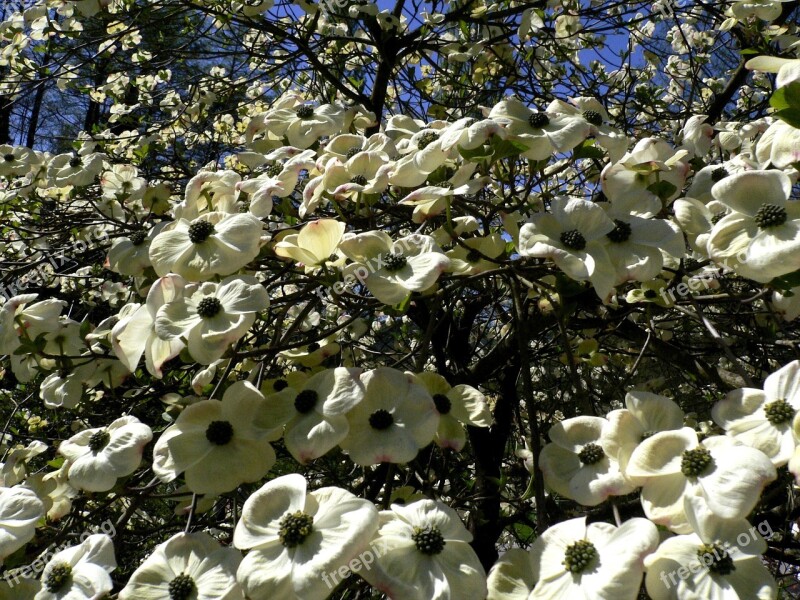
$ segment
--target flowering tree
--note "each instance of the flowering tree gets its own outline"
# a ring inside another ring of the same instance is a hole
[[[800,549],[796,485],[800,485],[800,242],[800,45],[798,1],[765,0],[700,3],[559,0],[513,1],[111,0],[23,0],[6,3],[0,24],[0,418],[0,599],[454,599],[766,599],[799,597]]]

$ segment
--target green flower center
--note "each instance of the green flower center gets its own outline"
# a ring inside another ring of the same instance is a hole
[[[294,548],[303,543],[313,530],[313,517],[301,511],[297,511],[294,513],[288,513],[284,515],[279,523],[279,538],[282,544],[288,548]]]
[[[296,116],[301,119],[307,119],[311,117],[314,113],[313,107],[306,105],[302,105],[296,109]]]
[[[433,142],[439,138],[439,134],[433,131],[427,131],[421,135],[418,139],[417,146],[419,150],[423,149]]]
[[[70,581],[72,573],[72,568],[69,564],[63,563],[58,563],[52,567],[44,581],[45,588],[52,593],[56,593],[63,589],[68,582]]]
[[[294,403],[296,410],[301,414],[306,414],[312,411],[318,402],[318,393],[314,390],[302,390],[297,396]]]
[[[129,237],[130,240],[133,246],[140,246],[144,242],[146,238],[146,233],[140,230],[132,233]]]
[[[379,409],[370,415],[369,419],[369,423],[372,428],[380,431],[388,429],[394,422],[393,415],[384,409]]]
[[[109,443],[111,435],[105,430],[101,430],[94,433],[89,439],[88,446],[92,453],[96,455],[100,451]]]
[[[565,553],[565,557],[562,563],[567,571],[575,574],[582,573],[598,555],[595,546],[587,540],[580,540],[566,547]]]
[[[781,399],[768,403],[764,407],[764,411],[769,422],[774,425],[780,425],[787,422],[792,421],[795,415],[795,411],[793,407],[783,399]]]
[[[424,528],[418,527],[414,527],[412,534],[412,538],[418,550],[423,554],[431,556],[440,554],[443,550],[446,543],[439,529],[434,526],[429,526]]]
[[[736,570],[735,566],[731,557],[722,544],[716,542],[712,544],[702,544],[697,551],[698,560],[707,567],[709,571],[722,575],[727,575]]]
[[[234,432],[232,425],[227,421],[212,421],[208,426],[205,434],[208,441],[213,444],[221,446],[228,444],[232,439]]]
[[[714,225],[727,215],[727,211],[724,211],[724,210],[719,212],[712,216],[711,221],[712,225]]]
[[[716,183],[729,176],[729,172],[723,167],[718,167],[712,171],[711,176],[712,181]]]
[[[82,165],[82,161],[79,157],[75,156],[69,162],[69,166],[73,168],[77,168],[81,166]]]
[[[278,379],[273,382],[272,386],[273,390],[277,392],[287,388],[289,385],[287,381],[283,379]]]
[[[688,477],[697,477],[708,469],[714,462],[709,450],[699,445],[698,447],[693,449],[684,451],[682,456],[681,465],[681,470],[684,475]]]
[[[270,177],[277,177],[283,170],[282,165],[276,163],[267,166],[264,172]]]
[[[204,297],[199,303],[197,309],[197,313],[200,317],[205,319],[212,318],[220,312],[222,308],[221,302],[216,297]]]
[[[535,129],[540,129],[550,124],[550,120],[547,114],[541,112],[537,112],[530,115],[528,119],[528,122],[531,127]]]
[[[347,151],[346,156],[348,160],[352,158],[363,150],[359,147],[354,147]]]
[[[620,220],[614,219],[615,227],[612,231],[607,234],[609,240],[615,243],[621,243],[626,241],[630,238],[632,231],[630,224]]]
[[[359,185],[364,186],[368,183],[368,179],[363,175],[356,175],[351,179],[351,183],[353,183]]]
[[[560,242],[567,248],[575,250],[583,250],[586,246],[586,241],[583,235],[577,230],[572,230],[561,233]]]
[[[595,126],[600,126],[603,121],[602,115],[598,112],[593,110],[588,110],[583,112],[582,116],[586,121]]]
[[[599,445],[592,443],[588,443],[583,447],[578,455],[579,459],[583,464],[590,465],[596,464],[604,458],[605,454],[603,450]]]
[[[214,226],[209,221],[195,221],[189,226],[188,231],[189,238],[192,243],[198,244],[204,242],[215,231]]]
[[[168,588],[170,600],[187,600],[196,589],[196,585],[193,579],[184,573],[177,576],[169,583]]]
[[[779,226],[785,223],[788,217],[787,213],[784,207],[763,203],[755,215],[755,220],[759,227],[763,229]]]
[[[441,414],[447,414],[451,411],[452,405],[451,401],[446,395],[442,394],[435,394],[433,397],[434,403],[438,412]]]
[[[384,256],[383,259],[384,267],[387,271],[392,272],[396,272],[405,267],[407,263],[407,259],[401,254],[390,253],[390,254]]]

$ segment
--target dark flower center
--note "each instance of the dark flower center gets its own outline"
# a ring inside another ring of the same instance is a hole
[[[718,167],[712,171],[711,176],[712,181],[716,183],[729,176],[729,172],[723,167]]]
[[[439,529],[434,526],[429,526],[424,528],[418,527],[414,527],[412,534],[412,538],[418,550],[423,554],[431,556],[440,554],[443,550],[446,543]]]
[[[273,382],[272,386],[273,390],[277,392],[287,388],[289,385],[287,381],[283,379],[278,379]]]
[[[311,117],[314,113],[313,107],[306,105],[302,105],[296,109],[296,113],[297,117],[303,119],[307,119]]]
[[[105,430],[101,430],[94,433],[90,438],[88,444],[89,449],[96,455],[102,449],[109,443],[110,439],[110,434]]]
[[[133,246],[139,246],[145,241],[146,237],[146,233],[140,230],[132,233],[129,238]]]
[[[204,242],[215,230],[213,224],[207,221],[202,220],[200,221],[195,221],[189,226],[188,231],[189,238],[192,243],[198,244]]]
[[[196,585],[193,579],[184,573],[182,573],[175,577],[169,584],[168,589],[170,597],[170,600],[187,600],[196,589]]]
[[[597,551],[594,545],[587,540],[579,540],[567,547],[565,551],[565,557],[562,563],[567,571],[576,574],[582,573],[598,555]]]
[[[684,270],[688,273],[695,271],[700,267],[700,262],[696,259],[692,258],[688,258],[684,260]]]
[[[445,181],[438,183],[436,187],[438,187],[444,189],[453,189],[453,183],[449,181]]]
[[[318,393],[314,390],[303,390],[296,396],[294,404],[297,411],[302,414],[306,414],[312,411],[318,402]]]
[[[644,291],[644,297],[648,299],[653,299],[657,298],[658,294],[654,290],[650,289],[648,289]]]
[[[795,413],[794,409],[789,403],[782,399],[781,399],[768,403],[764,407],[764,411],[769,422],[774,425],[779,425],[793,420]]]
[[[282,165],[276,163],[269,165],[265,168],[265,173],[270,177],[277,177],[281,173],[283,169]]]
[[[288,548],[294,548],[303,543],[313,530],[313,517],[301,511],[297,511],[294,513],[288,513],[284,515],[279,523],[279,538],[282,544]]]
[[[774,227],[784,224],[788,217],[786,210],[783,207],[771,204],[763,203],[755,215],[755,220],[759,227],[763,229]]]
[[[214,317],[216,315],[221,311],[222,307],[221,303],[216,297],[204,297],[199,303],[197,309],[197,313],[200,317],[205,319]]]
[[[582,115],[585,120],[591,124],[596,126],[600,126],[603,121],[602,116],[599,112],[592,110],[584,111]]]
[[[626,241],[630,238],[632,231],[630,224],[620,220],[614,219],[615,227],[612,231],[607,234],[609,240],[615,243],[621,243]]]
[[[320,349],[321,345],[317,342],[312,342],[307,346],[307,350],[309,353],[314,352]]]
[[[351,183],[352,183],[359,185],[364,186],[368,183],[368,179],[363,175],[356,175],[351,179]]]
[[[212,421],[208,426],[205,433],[207,440],[213,444],[221,446],[229,443],[232,439],[234,431],[232,425],[227,421]]]
[[[466,258],[467,261],[471,263],[475,263],[479,262],[482,258],[481,254],[477,249],[472,249],[467,252]]]
[[[682,457],[681,466],[681,470],[684,475],[688,477],[697,477],[708,469],[714,462],[709,450],[699,445],[697,448],[684,451]]]
[[[657,433],[657,431],[653,430],[648,430],[644,432],[643,432],[641,436],[640,441],[643,441],[651,437]]]
[[[562,233],[560,237],[561,243],[568,248],[575,250],[583,250],[586,246],[586,241],[583,235],[577,230],[571,230]]]
[[[372,428],[380,431],[388,429],[394,422],[394,419],[391,413],[383,409],[380,409],[370,415],[369,419],[369,423]]]
[[[528,120],[529,124],[532,128],[539,129],[549,125],[550,120],[547,114],[541,112],[537,112],[530,115]]]
[[[385,269],[390,272],[395,272],[401,269],[406,266],[407,260],[404,256],[400,254],[391,253],[384,256],[383,260]]]
[[[70,581],[72,573],[72,568],[69,564],[63,563],[58,563],[50,570],[44,582],[45,587],[52,593],[56,593],[63,589],[68,582]]]
[[[709,571],[722,575],[727,575],[736,570],[735,566],[730,555],[718,541],[711,544],[702,544],[697,551],[698,560],[707,567]]]
[[[727,215],[727,211],[721,211],[712,216],[711,221],[712,225],[714,225]]]
[[[73,168],[77,168],[81,166],[82,165],[82,161],[79,157],[75,156],[69,162],[69,166]]]
[[[4,160],[7,162],[12,162],[15,160],[15,156],[13,154],[9,153],[4,155]]]
[[[451,411],[452,405],[451,401],[446,395],[442,394],[435,394],[433,397],[434,403],[438,412],[441,414],[447,414]]]
[[[603,449],[599,445],[592,443],[588,443],[583,447],[578,456],[582,464],[591,465],[595,464],[603,459],[605,455]]]
[[[423,149],[433,142],[439,138],[439,134],[435,132],[431,131],[427,131],[421,135],[418,139],[417,146],[419,150]]]
[[[353,147],[347,151],[346,156],[348,160],[356,155],[362,151],[363,150],[359,147]]]

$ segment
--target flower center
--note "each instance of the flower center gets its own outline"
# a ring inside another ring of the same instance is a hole
[[[359,147],[353,147],[347,151],[346,156],[348,160],[361,152],[363,150]]]
[[[221,302],[216,297],[204,297],[199,303],[197,309],[197,313],[200,317],[205,319],[212,318],[220,312],[222,308]]]
[[[396,272],[405,267],[407,263],[407,259],[401,254],[389,253],[391,254],[386,255],[383,260],[385,269],[390,272]]]
[[[281,173],[283,169],[282,165],[276,163],[269,165],[265,168],[265,173],[270,177],[277,177]]]
[[[75,156],[69,162],[69,166],[73,168],[77,168],[81,166],[82,165],[82,161],[79,157]]]
[[[688,258],[684,260],[684,270],[688,273],[695,271],[700,268],[700,262],[696,259],[692,258]]]
[[[272,386],[273,390],[277,392],[287,388],[289,385],[287,381],[283,379],[277,379],[277,380],[273,382]]]
[[[591,124],[596,126],[600,126],[603,120],[601,115],[599,112],[592,110],[584,111],[582,115],[585,120]]]
[[[44,582],[45,587],[52,593],[55,593],[64,588],[71,578],[72,568],[69,564],[63,563],[58,563],[50,570]]]
[[[681,466],[681,470],[684,475],[688,477],[696,477],[706,471],[713,463],[713,459],[709,451],[701,446],[693,449],[684,451],[682,457]]]
[[[537,112],[530,115],[528,121],[529,124],[532,128],[539,129],[549,125],[550,120],[547,114],[541,112]]]
[[[89,449],[96,455],[102,449],[109,443],[110,439],[110,434],[105,430],[101,430],[94,433],[90,438],[88,444]]]
[[[603,459],[605,455],[604,451],[599,445],[592,443],[588,443],[583,447],[578,456],[580,460],[583,464],[592,465],[597,463]]]
[[[439,529],[434,526],[429,526],[424,528],[418,527],[414,527],[412,535],[412,539],[420,552],[426,555],[433,556],[442,552],[446,543]]]
[[[657,298],[658,294],[652,289],[648,289],[644,291],[644,297],[648,299],[653,299]]]
[[[301,414],[306,414],[312,411],[318,402],[318,393],[314,390],[302,390],[297,396],[294,403],[296,410]]]
[[[657,431],[653,430],[648,430],[644,432],[643,432],[641,436],[640,441],[643,441],[651,437],[657,433]]]
[[[391,413],[383,409],[379,409],[370,415],[369,419],[369,423],[372,428],[380,431],[388,429],[394,422],[394,419]]]
[[[477,249],[472,249],[468,251],[466,257],[467,262],[474,263],[479,262],[482,258],[481,254]]]
[[[190,225],[188,231],[189,238],[192,243],[198,244],[204,242],[215,230],[213,224],[207,221],[196,221]]]
[[[565,553],[565,557],[562,563],[567,571],[575,574],[582,573],[597,556],[597,551],[594,545],[587,540],[580,540],[566,547]]]
[[[575,250],[583,250],[586,246],[586,241],[582,234],[577,230],[572,230],[561,233],[560,242],[566,247]]]
[[[146,238],[146,233],[140,230],[132,233],[129,237],[130,240],[133,246],[140,246],[144,242]]]
[[[427,131],[420,136],[417,143],[417,146],[419,150],[423,149],[433,142],[437,140],[439,137],[438,133],[431,131]]]
[[[711,221],[712,225],[714,225],[727,215],[727,211],[721,211],[712,216]]]
[[[449,181],[445,181],[438,183],[436,187],[437,187],[444,189],[453,189],[453,183]]]
[[[196,585],[193,579],[184,573],[182,573],[175,577],[169,584],[168,589],[170,597],[170,600],[187,600],[196,589]]]
[[[351,183],[352,183],[363,186],[367,184],[368,183],[368,179],[363,175],[356,175],[351,179]]]
[[[212,421],[208,426],[205,433],[207,440],[213,444],[221,446],[229,443],[232,439],[234,431],[232,425],[227,421]]]
[[[302,105],[296,109],[296,113],[297,117],[303,119],[307,119],[311,117],[314,112],[313,107],[306,105]]]
[[[710,571],[722,575],[727,575],[734,571],[736,568],[730,555],[718,541],[711,544],[702,544],[697,551],[698,560]]]
[[[609,240],[615,243],[621,243],[626,241],[630,238],[632,231],[630,224],[620,220],[614,219],[615,227],[612,231],[607,234]]]
[[[446,395],[442,394],[435,394],[433,397],[434,403],[438,412],[441,414],[447,414],[451,411],[452,405],[451,401]]]
[[[307,350],[309,353],[314,352],[320,349],[321,345],[317,342],[312,342],[307,346]]]
[[[301,511],[297,511],[294,513],[288,513],[284,515],[279,523],[279,537],[282,544],[288,548],[294,548],[302,543],[311,533],[313,529],[313,517]]]
[[[7,162],[12,162],[15,160],[15,156],[13,154],[9,153],[4,155],[4,160]]]
[[[711,176],[712,181],[716,183],[729,176],[729,172],[723,167],[718,167],[712,171]]]
[[[771,204],[763,203],[755,215],[755,220],[759,227],[763,229],[774,227],[784,224],[788,217],[786,210],[783,207]]]
[[[764,411],[769,422],[774,425],[780,425],[790,421],[794,418],[795,412],[793,407],[783,399],[781,399],[768,403],[764,407]]]

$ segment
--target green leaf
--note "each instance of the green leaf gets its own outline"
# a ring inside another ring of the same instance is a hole
[[[800,107],[792,107],[776,111],[772,116],[776,117],[793,127],[800,129]]]
[[[573,159],[600,159],[604,158],[604,154],[603,150],[595,146],[594,140],[586,140],[573,150]]]
[[[528,149],[527,146],[519,142],[501,139],[496,136],[491,138],[491,147],[493,151],[493,161],[498,161],[508,157],[517,156],[522,152]]]
[[[493,154],[493,150],[489,147],[485,145],[482,145],[474,149],[465,149],[460,146],[458,148],[459,153],[463,159],[473,162],[479,162],[491,158]]]
[[[779,277],[775,278],[769,282],[770,286],[783,291],[788,291],[795,287],[800,286],[800,270],[798,270]]]
[[[664,201],[665,201],[674,194],[677,190],[675,185],[667,181],[660,181],[650,185],[647,189]]]

